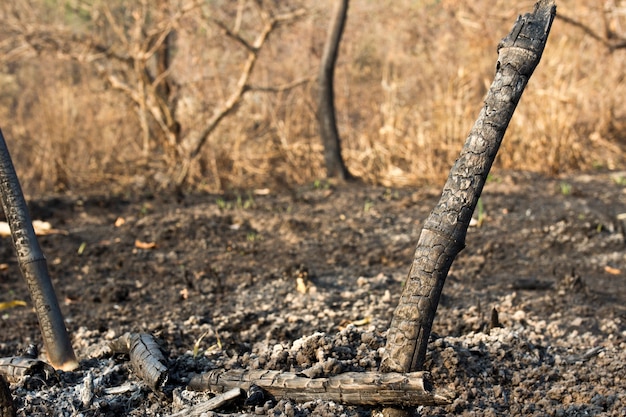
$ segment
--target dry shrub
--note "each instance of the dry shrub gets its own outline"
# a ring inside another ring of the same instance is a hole
[[[137,166],[138,145],[135,140],[140,136],[132,119],[132,109],[128,112],[120,111],[125,105],[123,98],[103,89],[99,83],[93,81],[93,74],[81,72],[81,67],[71,62],[61,61],[44,57],[35,65],[24,65],[20,69],[15,80],[17,93],[11,110],[12,117],[3,129],[21,182],[26,190],[31,192],[54,191],[66,191],[70,189],[86,189],[96,184],[106,184],[126,178],[132,171],[124,168]]]
[[[352,2],[336,71],[335,89],[337,116],[346,161],[350,171],[371,183],[392,186],[411,186],[444,180],[480,109],[495,70],[497,42],[508,33],[517,15],[531,10],[534,2],[476,1],[402,1]],[[168,186],[172,160],[155,135],[147,158],[142,157],[142,141],[136,109],[121,93],[109,89],[87,63],[73,63],[50,54],[32,56],[0,66],[0,86],[5,93],[0,103],[3,128],[26,189],[32,192],[89,189],[133,185]],[[544,56],[515,113],[494,168],[528,170],[552,175],[578,170],[623,168],[626,125],[625,88],[623,73],[626,49],[611,51],[583,30],[556,18]],[[214,192],[234,188],[297,186],[325,176],[315,114],[316,83],[312,82],[280,92],[248,91],[239,107],[215,129],[189,171],[190,186]],[[177,50],[172,70],[181,86],[177,114],[184,131],[201,126],[234,87],[246,52],[197,15],[190,15],[179,28]],[[308,16],[274,32],[261,54],[250,83],[256,86],[278,86],[303,77],[315,77],[333,2],[304,1]],[[619,36],[625,36],[623,17],[617,12],[624,2],[613,2],[606,11],[599,3],[573,0],[558,2],[558,10],[602,35],[606,24]],[[234,24],[239,2],[218,2],[213,16]],[[240,19],[241,34],[253,39],[258,23],[250,5]]]

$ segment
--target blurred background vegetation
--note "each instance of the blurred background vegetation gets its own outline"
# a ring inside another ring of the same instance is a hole
[[[140,189],[167,189],[182,183],[186,189],[215,192],[254,187],[285,188],[313,182],[326,176],[316,118],[316,82],[320,59],[334,1],[202,0],[29,0],[0,3],[0,123],[26,194],[57,192],[117,192]],[[335,102],[345,161],[350,171],[368,183],[389,186],[413,186],[444,181],[479,111],[494,74],[497,44],[510,30],[518,14],[531,11],[535,1],[474,0],[470,1],[432,0],[352,0],[335,74]],[[626,80],[626,1],[559,0],[557,14],[544,55],[520,103],[507,132],[494,169],[528,170],[553,175],[575,171],[624,169],[626,138]]]

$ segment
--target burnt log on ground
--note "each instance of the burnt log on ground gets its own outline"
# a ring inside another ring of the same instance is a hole
[[[295,401],[302,402],[320,399],[354,405],[397,405],[404,406],[449,404],[451,400],[447,393],[436,392],[429,382],[429,374],[425,372],[406,373],[348,372],[327,377],[311,378],[301,373],[261,370],[236,369],[227,371],[223,370],[215,370],[193,377],[187,388],[194,390],[208,390],[215,393],[220,393],[233,388],[248,390],[253,384],[276,398],[288,398]]]
[[[166,383],[168,379],[168,369],[165,365],[166,361],[156,339],[152,335],[145,333],[127,333],[115,339],[108,344],[112,352],[128,354],[129,356],[132,368],[139,377],[155,391],[159,391]]]

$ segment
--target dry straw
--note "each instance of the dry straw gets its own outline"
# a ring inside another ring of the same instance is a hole
[[[412,186],[443,181],[475,119],[494,71],[495,48],[502,34],[508,31],[517,14],[532,7],[532,1],[513,5],[504,1],[399,1],[391,2],[352,2],[340,53],[335,80],[337,117],[346,161],[350,171],[371,183],[392,186]],[[88,60],[65,59],[55,52],[34,53],[30,48],[4,44],[0,48],[9,49],[0,62],[0,111],[7,136],[11,138],[16,167],[27,192],[138,185],[167,186],[174,173],[173,156],[152,120],[148,155],[143,153],[146,144],[142,136],[137,109],[129,99],[109,88]],[[626,85],[623,79],[626,49],[610,50],[601,40],[609,28],[616,37],[625,37],[626,20],[619,2],[600,3],[572,0],[558,3],[559,11],[571,20],[556,19],[543,58],[510,125],[494,169],[528,170],[555,175],[575,170],[614,169],[623,167],[626,124]],[[190,185],[211,191],[240,187],[310,183],[325,176],[315,114],[315,82],[310,82],[282,91],[248,91],[234,113],[228,115],[211,135],[189,171]],[[200,13],[189,12],[177,29],[179,42],[171,71],[179,83],[176,113],[183,131],[201,126],[235,87],[245,55],[222,31],[202,19]],[[308,14],[272,33],[249,80],[256,87],[278,86],[315,75],[333,2],[302,1]],[[259,31],[258,14],[252,2],[237,13],[238,2],[220,2],[210,16],[237,27],[242,36],[252,40]],[[33,2],[30,19],[70,30],[85,30],[84,23],[64,12],[46,13],[45,2]]]

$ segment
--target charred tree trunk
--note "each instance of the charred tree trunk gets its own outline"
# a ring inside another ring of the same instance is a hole
[[[3,210],[10,226],[13,241],[20,269],[29,289],[32,301],[38,318],[43,339],[49,360],[55,368],[67,371],[76,369],[78,365],[51,280],[49,274],[46,260],[37,239],[25,199],[4,138],[0,130],[0,190]]]
[[[319,87],[318,106],[318,118],[320,133],[324,148],[324,157],[327,176],[347,180],[354,178],[345,165],[341,153],[341,142],[337,128],[334,101],[334,89],[333,85],[334,71],[340,42],[346,22],[349,0],[339,0],[329,30],[322,57],[318,83]]]
[[[426,220],[416,248],[415,255],[388,333],[387,343],[380,367],[381,372],[409,372],[421,370],[424,364],[427,345],[440,296],[450,267],[457,254],[464,248],[467,229],[490,169],[517,104],[529,79],[540,60],[556,11],[554,0],[540,0],[535,6],[534,12],[518,18],[511,32],[499,44],[495,78],[486,97],[484,105],[470,133],[458,159],[451,170],[440,200]],[[387,409],[385,415],[400,415],[399,410]]]

